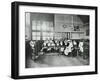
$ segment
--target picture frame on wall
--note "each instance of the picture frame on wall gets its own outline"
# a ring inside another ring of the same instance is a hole
[[[97,74],[97,46],[97,18],[97,7],[95,6],[72,5],[43,3],[25,2],[18,2],[16,1],[11,3],[11,31],[11,45],[12,49],[11,58],[11,78],[16,79],[36,78],[51,77],[67,76],[80,75]],[[89,33],[88,35],[86,34]]]

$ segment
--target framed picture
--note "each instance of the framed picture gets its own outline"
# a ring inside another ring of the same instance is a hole
[[[12,45],[12,49],[11,60],[12,64],[11,71],[11,77],[15,79],[35,78],[50,77],[65,76],[80,75],[93,74],[97,74],[97,21],[97,7],[95,6],[89,6],[71,5],[42,3],[21,2],[12,2],[12,35],[12,42],[11,40]]]

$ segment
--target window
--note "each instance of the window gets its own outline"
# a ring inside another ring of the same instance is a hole
[[[40,32],[32,32],[32,40],[40,40]]]
[[[44,40],[49,39],[53,39],[53,28],[54,30],[53,26],[53,22],[49,21],[43,21],[37,20],[33,20],[32,23],[32,40],[40,40],[40,39]]]
[[[53,39],[53,32],[42,32],[42,34],[43,40],[50,39],[54,40]]]

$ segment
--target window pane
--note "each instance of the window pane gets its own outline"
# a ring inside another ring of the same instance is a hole
[[[36,32],[36,35],[39,36],[40,36],[40,32]]]
[[[32,30],[36,30],[36,26],[32,26]]]
[[[39,30],[41,29],[41,21],[37,21],[37,25],[36,23],[37,27],[36,25],[38,31]]]
[[[32,40],[37,40],[36,36],[32,36]]]
[[[32,35],[39,36],[40,36],[40,32],[32,32]]]
[[[43,32],[43,36],[51,37],[50,36],[50,32]],[[51,35],[52,35],[52,34],[51,33]]]
[[[36,32],[32,32],[32,36],[35,35],[36,37]]]
[[[36,21],[32,21],[32,30],[36,30]]]
[[[53,37],[53,32],[51,32],[50,35],[51,36]]]
[[[40,30],[41,28],[41,26],[37,26],[37,30]]]
[[[40,36],[37,36],[37,40],[40,40]]]
[[[40,40],[40,36],[32,36],[32,40]]]
[[[47,32],[43,32],[43,36],[47,36],[48,33]]]
[[[43,40],[46,40],[47,38],[48,37],[43,37]]]
[[[36,26],[36,21],[34,19],[32,22],[32,26]]]
[[[46,26],[47,28],[46,23],[47,22],[43,22],[42,25],[42,30],[46,30]]]

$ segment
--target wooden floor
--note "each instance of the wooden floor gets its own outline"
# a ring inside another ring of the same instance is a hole
[[[35,61],[30,58],[25,59],[28,60],[26,62],[26,66],[27,68],[31,68],[44,67],[54,67],[57,66],[55,67],[60,66],[76,66],[89,65],[89,60],[88,59],[86,60],[85,58],[85,60],[80,57],[70,57],[62,55],[54,54],[44,54],[46,55],[42,55],[38,57]]]

